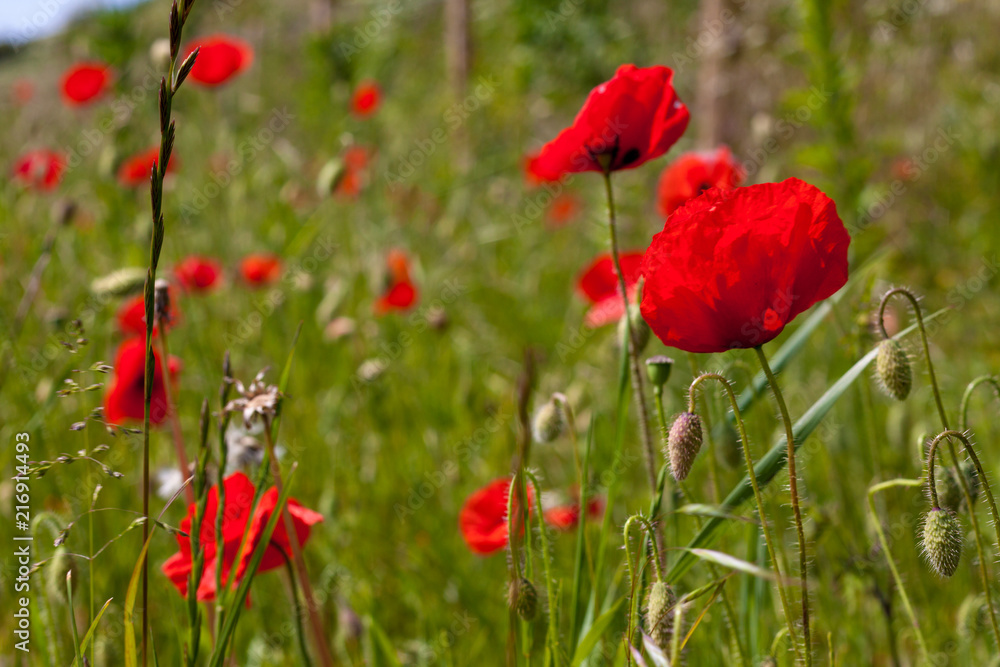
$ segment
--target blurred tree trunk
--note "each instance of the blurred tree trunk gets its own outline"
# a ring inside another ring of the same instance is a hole
[[[471,67],[472,51],[470,0],[445,0],[445,45],[448,76],[455,102],[462,103],[466,94]],[[467,133],[462,126],[455,130],[454,142],[456,163],[462,173],[468,170],[471,163]]]
[[[728,22],[724,20],[726,0],[702,0],[700,8],[698,40],[705,34],[712,36],[703,52],[697,74],[694,109],[697,120],[697,146],[702,149],[711,149],[718,145],[723,139],[721,104],[722,95],[726,87],[724,79],[723,66],[727,50],[728,30]]]

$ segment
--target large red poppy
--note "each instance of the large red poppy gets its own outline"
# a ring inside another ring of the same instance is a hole
[[[277,488],[271,488],[263,494],[253,518],[247,543],[241,556],[238,550],[248,521],[255,491],[253,483],[242,472],[236,472],[224,479],[225,491],[222,534],[223,547],[221,577],[226,580],[234,563],[239,563],[234,579],[234,587],[243,575],[254,550],[261,540],[264,528],[276,506]],[[215,519],[218,509],[218,486],[213,486],[209,491],[205,509],[205,518],[200,527],[199,542],[205,553],[205,564],[196,594],[200,601],[214,600],[216,593],[216,569],[220,566],[216,542]],[[177,534],[179,552],[170,557],[162,566],[162,570],[183,596],[187,597],[188,581],[193,565],[190,538]],[[285,564],[285,557],[291,558],[291,549],[284,521],[279,517],[258,569],[259,574]],[[311,526],[323,520],[323,515],[303,507],[294,499],[289,499],[286,505],[301,546],[309,539]],[[193,503],[180,525],[181,530],[189,535],[196,507]]]
[[[689,200],[712,188],[731,189],[738,186],[744,178],[743,170],[733,157],[728,147],[722,146],[713,151],[701,151],[685,153],[679,157],[664,170],[659,180],[657,195],[658,210],[661,216],[666,217]]]
[[[362,81],[355,89],[351,98],[351,110],[354,115],[360,118],[365,118],[374,114],[378,109],[380,105],[382,95],[381,90],[377,83],[373,81]]]
[[[847,280],[849,235],[837,213],[834,202],[815,187],[794,178],[783,181],[728,190],[711,189],[673,213],[646,252],[641,266],[645,282],[641,307],[642,316],[665,345],[687,351],[704,353],[759,346],[775,338],[794,317],[841,288]]]
[[[201,48],[189,76],[196,83],[209,87],[219,86],[251,66],[254,56],[252,47],[244,41],[225,35],[213,35],[196,40],[188,46],[185,57],[198,48]]]
[[[159,147],[156,146],[129,157],[120,167],[117,175],[119,183],[126,187],[148,186],[152,169],[157,164],[159,155]],[[172,153],[168,161],[166,172],[171,174],[177,167],[176,154]]]
[[[244,280],[251,286],[264,286],[274,282],[280,278],[282,269],[281,260],[276,256],[268,254],[250,254],[243,259],[240,266],[240,271]]]
[[[397,249],[393,249],[387,254],[388,282],[385,289],[374,305],[374,311],[378,316],[394,311],[404,312],[410,309],[417,301],[419,297],[418,291],[410,276],[410,259],[404,251]]]
[[[577,283],[578,290],[591,305],[585,317],[586,324],[594,328],[619,321],[624,314],[625,308],[621,295],[619,282],[612,257],[609,253],[604,253],[595,258],[579,277]],[[630,302],[634,299],[637,285],[640,275],[640,266],[643,256],[642,252],[626,252],[620,254],[620,262]]]
[[[187,257],[174,267],[174,275],[183,288],[192,292],[206,292],[212,289],[218,282],[222,271],[220,264],[214,259],[202,256],[193,255]]]
[[[71,67],[63,74],[61,88],[63,99],[68,106],[78,106],[87,104],[99,98],[107,89],[111,82],[111,72],[109,66],[100,62],[79,63]]]
[[[50,191],[57,187],[62,177],[66,164],[66,159],[63,154],[45,149],[40,149],[24,153],[15,163],[13,167],[13,179],[25,185],[43,191]]]
[[[144,296],[139,294],[123,302],[118,311],[116,317],[119,330],[125,335],[145,337],[146,325],[144,301]],[[170,296],[169,312],[169,323],[168,330],[179,321],[180,315],[173,289],[167,289]],[[153,335],[157,334],[158,326],[154,326]]]
[[[459,515],[459,528],[470,550],[481,555],[489,555],[503,549],[508,543],[508,502],[511,479],[508,477],[495,480],[472,494],[466,501]],[[526,489],[530,514],[533,501],[531,486]]]
[[[120,424],[127,419],[140,420],[144,419],[144,394],[145,342],[143,336],[124,341],[119,347],[116,356],[111,386],[105,395],[104,410],[104,418],[108,423]],[[159,354],[154,348],[154,377],[151,397],[150,420],[152,424],[159,424],[167,418],[167,400]]]
[[[559,180],[564,174],[588,171],[602,172],[634,168],[667,152],[685,131],[689,120],[689,112],[672,87],[673,71],[666,67],[637,68],[633,65],[622,65],[611,80],[593,89],[572,125],[547,144],[528,166],[534,176],[543,181]]]

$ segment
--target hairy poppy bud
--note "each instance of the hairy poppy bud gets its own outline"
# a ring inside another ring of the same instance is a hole
[[[535,619],[538,609],[538,599],[537,592],[533,584],[527,578],[522,578],[519,583],[511,582],[509,592],[509,603],[515,610],[522,619],[529,622]]]
[[[716,448],[719,461],[729,468],[735,468],[741,465],[743,461],[743,452],[737,431],[727,420],[723,420],[713,427],[712,431],[713,443]]]
[[[562,432],[565,427],[565,423],[562,409],[555,400],[550,400],[537,409],[532,422],[532,434],[535,440],[540,443],[548,443],[554,441]]]
[[[908,395],[912,386],[912,375],[908,355],[900,343],[891,339],[886,339],[879,344],[876,359],[876,374],[879,386],[887,395],[897,400],[904,400]]]
[[[777,660],[772,656],[765,656],[760,663],[759,667],[778,667]]]
[[[648,358],[646,362],[647,376],[654,387],[662,387],[669,379],[674,361],[670,358],[662,355],[658,355]]]
[[[959,564],[962,552],[963,538],[961,525],[953,511],[940,508],[932,508],[926,515],[923,532],[923,551],[932,570],[943,577],[951,577],[955,572]]]
[[[650,337],[650,330],[648,325],[642,317],[637,304],[630,304],[628,311],[629,319],[631,323],[632,335],[636,345],[636,354],[640,354],[648,344]],[[626,337],[626,321],[623,316],[618,325],[618,336],[620,341],[624,341]]]
[[[984,633],[989,632],[990,623],[988,615],[988,608],[983,594],[967,595],[959,608],[958,613],[957,631],[959,635],[966,639],[979,636]]]
[[[702,444],[703,438],[702,427],[700,418],[696,413],[686,412],[680,414],[675,420],[669,431],[667,443],[667,454],[673,475],[678,481],[683,481],[688,475],[694,460]]]
[[[657,581],[650,587],[646,603],[646,628],[647,632],[657,646],[664,650],[668,650],[673,628],[673,615],[672,611],[676,601],[675,595],[669,586],[664,581]]]
[[[961,484],[955,477],[953,471],[947,470],[937,476],[935,484],[940,505],[943,509],[947,509],[957,512],[965,501],[964,494]],[[980,488],[978,475],[974,464],[970,460],[960,464],[959,471],[964,477],[968,486],[972,503],[976,502]]]

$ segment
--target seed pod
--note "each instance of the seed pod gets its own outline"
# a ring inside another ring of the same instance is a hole
[[[701,447],[703,439],[701,420],[697,414],[689,412],[679,414],[670,429],[667,442],[667,456],[669,460],[673,476],[679,481],[683,481],[688,475],[694,460]]]
[[[633,339],[636,343],[636,354],[640,354],[648,344],[650,339],[650,328],[641,315],[639,306],[635,304],[630,304],[628,311],[632,329]],[[618,326],[618,335],[619,341],[625,341],[626,335],[626,320],[622,316]]]
[[[951,577],[955,572],[959,564],[962,552],[963,538],[961,525],[953,511],[939,508],[932,508],[926,515],[923,532],[923,551],[932,570],[943,577]]]
[[[940,506],[944,509],[948,509],[957,512],[964,504],[965,499],[963,490],[960,483],[956,479],[952,470],[943,470],[937,477],[935,483]],[[970,461],[965,461],[959,467],[960,473],[964,476],[969,489],[970,494],[973,504],[977,500],[980,489],[979,478],[974,464]]]
[[[876,359],[876,376],[880,387],[888,396],[901,401],[907,397],[912,387],[912,377],[909,359],[905,349],[896,340],[886,339],[879,344]]]
[[[522,578],[519,583],[511,583],[509,594],[509,602],[514,608],[518,615],[524,620],[529,622],[534,620],[537,614],[538,608],[538,599],[537,592],[533,584],[527,578]]]
[[[664,581],[657,581],[649,589],[646,602],[646,632],[652,639],[656,646],[664,650],[668,650],[672,635],[674,615],[673,608],[676,602],[675,596],[671,588]]]
[[[538,443],[550,443],[560,436],[566,426],[562,409],[555,400],[550,400],[537,409],[532,421],[532,436]]]
[[[654,387],[662,387],[669,379],[674,361],[670,358],[662,355],[658,355],[648,358],[646,362],[647,376]]]

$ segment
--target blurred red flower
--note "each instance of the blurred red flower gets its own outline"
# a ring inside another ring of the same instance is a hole
[[[404,251],[397,249],[389,250],[386,262],[388,267],[389,279],[386,289],[374,304],[374,311],[376,315],[383,315],[392,311],[408,311],[417,301],[419,296],[418,291],[410,277],[410,259]]]
[[[558,228],[570,222],[577,217],[581,209],[581,205],[577,196],[570,192],[563,192],[554,197],[546,212],[546,219],[550,226]]]
[[[146,325],[144,301],[143,294],[139,294],[123,302],[118,311],[116,317],[120,332],[128,336],[137,336],[144,337],[146,332]],[[169,323],[168,329],[174,326],[178,323],[180,315],[174,291],[171,287],[168,291],[170,296]],[[153,336],[157,335],[158,326],[153,327]]]
[[[241,557],[238,552],[243,533],[249,521],[255,490],[253,483],[240,471],[223,479],[225,492],[222,533],[223,548],[221,574],[223,581],[228,579],[233,564],[238,562],[234,583],[235,587],[244,574],[253,552],[262,537],[264,528],[275,508],[278,490],[272,487],[263,494],[253,517],[247,543]],[[197,600],[202,601],[214,600],[216,595],[216,570],[219,566],[215,528],[215,520],[218,510],[218,486],[213,486],[209,491],[205,509],[205,518],[200,525],[199,542],[205,552],[205,565],[196,593]],[[177,534],[179,552],[170,557],[162,566],[162,570],[183,596],[187,596],[189,579],[193,566],[190,538]],[[291,554],[289,539],[283,520],[279,518],[258,569],[260,573],[280,567]],[[323,520],[322,515],[303,507],[294,499],[289,498],[286,507],[293,523],[300,546],[305,544],[311,532],[311,526]],[[190,504],[186,518],[181,521],[180,529],[189,535],[196,508],[196,504]]]
[[[100,62],[79,63],[71,67],[63,74],[61,88],[64,101],[68,106],[78,106],[87,104],[97,99],[104,93],[111,83],[111,71],[108,65]]]
[[[116,356],[110,390],[105,394],[104,409],[104,418],[108,423],[119,424],[128,419],[141,421],[144,417],[144,392],[145,340],[143,336],[126,340],[119,346]],[[154,375],[150,409],[150,423],[155,424],[163,423],[168,413],[168,406],[159,353],[154,349]],[[175,368],[179,371],[180,364],[172,359],[168,366],[173,373]]]
[[[244,41],[225,35],[211,35],[197,40],[189,44],[185,56],[189,55],[197,48],[201,48],[189,76],[194,81],[206,87],[216,87],[249,68],[253,61],[254,55],[252,47]]]
[[[340,196],[351,198],[356,197],[362,191],[366,178],[365,172],[368,166],[370,155],[368,148],[357,146],[353,146],[345,151],[343,158],[344,172],[336,188],[335,193]]]
[[[158,162],[159,152],[159,145],[136,154],[128,158],[120,167],[117,175],[119,183],[125,187],[149,186],[150,180],[150,175],[153,168]],[[176,153],[172,152],[167,165],[167,174],[175,171],[177,167]]]
[[[382,95],[381,90],[377,83],[373,81],[362,81],[355,89],[351,98],[351,111],[357,117],[362,118],[366,118],[374,114],[378,109],[380,105]]]
[[[25,105],[34,97],[35,89],[34,85],[29,79],[16,79],[12,85],[12,98],[14,103],[19,106]]]
[[[470,550],[479,555],[489,555],[503,549],[508,543],[508,520],[507,515],[509,492],[512,479],[508,477],[495,480],[472,494],[466,501],[459,514],[459,528]],[[533,498],[530,483],[526,490],[530,514]]]
[[[222,270],[220,264],[214,259],[202,256],[193,255],[187,257],[174,267],[174,275],[183,288],[192,292],[206,292],[210,290],[218,283]]]
[[[592,171],[601,173],[633,168],[664,154],[682,135],[689,121],[689,112],[677,96],[672,85],[673,71],[666,67],[637,68],[633,65],[622,65],[613,78],[593,89],[572,125],[543,147],[537,157],[529,163],[530,172],[541,181],[554,181],[569,173]]]
[[[282,269],[282,262],[277,256],[268,254],[250,254],[243,259],[240,266],[240,272],[245,282],[252,286],[264,286],[274,282],[280,278]]]
[[[661,216],[666,217],[686,202],[710,188],[732,189],[740,185],[745,175],[741,167],[733,157],[728,147],[722,146],[713,151],[699,151],[682,154],[662,172],[658,185],[658,210]]]
[[[63,154],[45,149],[39,149],[24,153],[15,163],[13,169],[13,179],[23,184],[41,191],[51,191],[60,183],[66,164],[66,159]]]
[[[711,189],[673,213],[645,253],[641,268],[645,281],[641,309],[644,319],[665,345],[691,352],[721,352],[733,348],[753,348],[774,339],[791,320],[817,302],[834,294],[847,282],[849,237],[832,200],[815,187],[793,177],[784,181],[726,190]]]
[[[619,321],[624,313],[624,304],[621,297],[618,279],[611,253],[603,253],[596,258],[578,278],[577,287],[579,291],[591,305],[584,320],[588,326],[595,328]],[[643,252],[624,252],[619,255],[630,302],[634,299],[637,285],[640,275],[640,266],[643,256]]]
[[[544,511],[544,518],[547,523],[558,530],[571,530],[577,526],[580,516],[579,506],[576,502],[572,504],[553,507]],[[604,512],[604,498],[593,498],[588,500],[587,507],[587,519],[598,519]]]

